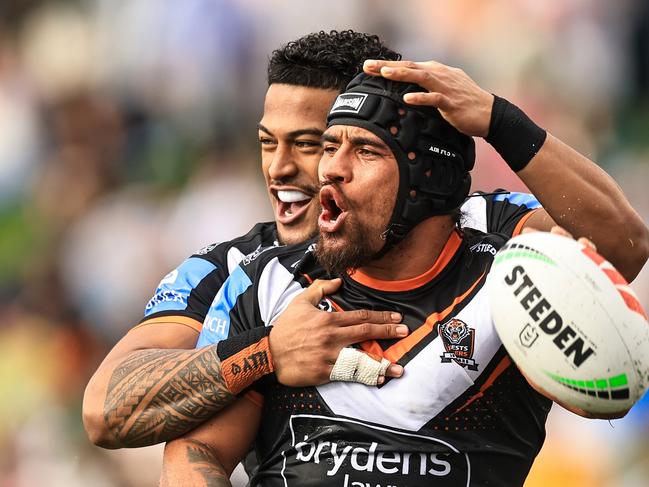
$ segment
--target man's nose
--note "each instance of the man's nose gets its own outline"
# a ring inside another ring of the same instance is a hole
[[[296,176],[298,169],[291,150],[287,145],[288,144],[279,143],[273,155],[272,161],[269,167],[269,175],[271,180],[280,180]]]
[[[325,153],[321,159],[319,167],[320,179],[326,181],[347,182],[351,179],[352,173],[351,169],[352,167],[350,158],[351,154],[347,148],[341,147],[332,155]]]

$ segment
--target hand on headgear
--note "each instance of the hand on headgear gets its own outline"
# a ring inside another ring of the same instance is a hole
[[[468,194],[471,182],[469,171],[473,168],[475,157],[475,147],[472,138],[461,133],[447,122],[435,108],[409,105],[403,101],[403,95],[410,93],[421,92],[423,88],[415,84],[390,81],[384,78],[360,74],[350,82],[345,91],[336,99],[328,117],[328,125],[348,125],[357,126],[371,131],[385,142],[393,152],[399,167],[399,188],[394,211],[385,234],[386,248],[402,240],[411,229],[431,216],[449,214],[460,206]]]

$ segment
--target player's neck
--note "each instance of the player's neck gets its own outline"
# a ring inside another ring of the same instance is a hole
[[[430,269],[436,261],[454,229],[455,225],[451,217],[446,215],[430,218],[416,226],[401,243],[396,246],[382,257],[358,269],[371,278],[388,281],[405,280],[421,275]]]

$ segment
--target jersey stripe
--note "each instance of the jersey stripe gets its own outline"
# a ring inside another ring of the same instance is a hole
[[[537,208],[541,206],[539,202],[533,195],[527,193],[512,192],[506,193],[494,195],[493,201],[506,201],[511,204],[522,206],[525,206],[530,209]]]
[[[157,316],[154,318],[146,319],[140,323],[129,330],[130,331],[134,330],[143,326],[153,324],[178,324],[187,326],[199,332],[201,331],[202,327],[202,323],[192,318],[184,316],[174,314],[169,316]]]
[[[434,331],[435,325],[444,319],[463,301],[470,296],[476,287],[485,277],[485,272],[461,295],[456,297],[450,305],[442,311],[430,314],[425,323],[415,331],[392,346],[383,352],[382,356],[394,363],[398,361],[411,350],[428,335]]]
[[[507,356],[501,360],[480,388],[478,393],[469,398],[469,399],[453,413],[456,414],[461,411],[467,407],[477,399],[483,397],[485,390],[492,386],[495,381],[511,364],[511,359]]]
[[[197,344],[197,348],[210,344],[218,343],[221,340],[227,338],[230,326],[230,312],[234,307],[239,296],[243,294],[253,283],[241,267],[237,267],[230,275],[229,279],[226,282],[219,290],[210,308],[204,322],[202,331]]]
[[[418,288],[435,278],[448,264],[460,247],[462,239],[456,230],[450,236],[432,267],[421,275],[405,280],[389,281],[381,280],[370,277],[358,269],[348,274],[352,279],[366,286],[376,290],[392,292],[399,291],[406,291]]]
[[[533,210],[526,214],[522,217],[520,219],[516,225],[512,233],[512,237],[519,235],[522,231],[524,226],[531,217],[539,211],[542,209],[538,208]]]

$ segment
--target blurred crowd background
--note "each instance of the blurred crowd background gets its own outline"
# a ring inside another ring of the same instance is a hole
[[[265,67],[271,49],[310,31],[350,28],[378,34],[407,59],[433,59],[461,67],[485,88],[517,103],[543,126],[591,158],[613,175],[647,223],[649,214],[649,3],[645,0],[489,0],[355,0],[270,0],[84,0],[72,1],[0,0],[0,487],[63,486],[155,486],[159,472],[161,448],[111,452],[94,447],[86,440],[79,415],[83,386],[109,348],[139,319],[160,278],[200,246],[244,234],[255,222],[272,218],[260,174],[256,130],[266,88]],[[646,399],[624,419],[611,422],[582,420],[554,408],[550,416],[547,441],[526,486],[645,486],[649,477],[649,403]],[[474,187],[525,189],[491,149],[480,142]],[[649,309],[649,268],[632,285]]]

